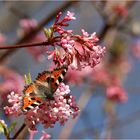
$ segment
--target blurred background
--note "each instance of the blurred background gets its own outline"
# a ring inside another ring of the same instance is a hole
[[[42,32],[43,27],[48,27],[52,25],[55,17],[59,11],[62,11],[64,15],[68,11],[74,12],[77,19],[71,22],[68,28],[74,30],[74,34],[81,34],[81,29],[85,29],[89,34],[95,32],[99,38],[99,44],[107,48],[106,53],[101,64],[95,67],[92,75],[75,74],[78,79],[70,79],[68,75],[67,81],[69,84],[71,89],[71,93],[75,96],[80,109],[79,116],[75,119],[70,119],[64,126],[60,126],[60,124],[56,124],[54,128],[47,129],[47,133],[51,134],[52,139],[129,139],[140,139],[140,89],[139,83],[140,75],[140,13],[140,1],[110,1],[107,0],[103,1],[35,1],[29,1],[31,2],[23,1],[19,2],[9,1],[0,1],[0,46],[7,45],[21,44],[29,42],[45,41],[45,38]],[[6,96],[13,90],[21,90],[22,86],[21,83],[23,82],[18,76],[22,76],[30,71],[33,80],[35,79],[38,73],[43,71],[48,68],[49,68],[50,64],[47,59],[47,55],[45,53],[45,48],[36,49],[38,48],[27,49],[26,48],[9,50],[0,50],[0,82],[0,92],[1,96],[0,103],[0,118],[5,120],[7,124],[9,124],[16,119],[18,122],[16,130],[22,125],[23,118],[12,118],[6,117],[3,111],[3,107],[7,105],[6,100]],[[35,137],[35,139],[39,139],[41,135],[42,126],[38,126],[39,132]],[[23,139],[28,138],[28,134],[25,129]],[[0,134],[0,138],[4,138],[3,134]]]

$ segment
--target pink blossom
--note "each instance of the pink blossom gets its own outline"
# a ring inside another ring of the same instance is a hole
[[[49,134],[44,131],[42,131],[42,135],[39,140],[45,140],[51,138],[51,135]],[[38,133],[38,132],[39,131],[35,130],[28,129],[30,135],[29,136],[29,140],[33,140],[34,139],[34,135]]]
[[[29,133],[30,133],[29,140],[33,140],[34,135],[39,131],[35,130],[28,129]]]
[[[50,137],[52,136],[44,131],[42,131],[42,135],[40,139],[38,140],[44,140],[52,138]]]
[[[84,37],[88,37],[90,35],[83,29],[81,30]]]
[[[100,41],[99,40],[96,35],[96,32],[94,32],[90,35],[83,29],[81,30],[83,35],[83,39],[86,41],[90,40],[94,42]]]
[[[53,26],[61,27],[64,26],[68,26],[69,25],[68,22],[72,20],[75,20],[76,18],[75,16],[74,18],[74,13],[73,13],[69,11],[67,11],[67,14],[61,21],[60,18],[62,14],[62,12],[59,12],[57,16],[56,15],[56,19],[55,22]],[[72,31],[70,30],[69,30],[70,32]]]
[[[67,17],[66,15],[65,19],[74,20],[77,18],[75,16],[74,18],[74,13],[73,13],[69,11],[67,11]]]
[[[16,116],[20,114],[19,109],[20,105],[21,107],[22,99],[22,94],[18,93],[11,92],[11,93],[7,96],[9,104],[13,105],[9,107],[10,106],[5,106],[4,108],[6,116],[7,115],[13,115],[13,113],[15,117]]]
[[[8,100],[8,101],[10,104],[14,104],[14,105],[19,102],[22,98],[23,97],[19,97],[19,95],[13,92],[10,92],[12,93],[7,96]]]
[[[68,12],[67,16],[65,16],[61,21],[60,18],[62,13],[59,13],[56,18],[54,25],[51,27],[53,31],[53,37],[49,38],[49,39],[54,47],[54,52],[49,53],[49,51],[47,51],[48,54],[52,54],[51,57],[56,57],[54,58],[53,59],[55,64],[56,64],[59,66],[65,64],[70,65],[72,69],[81,70],[81,69],[86,67],[89,66],[92,68],[98,64],[100,63],[101,59],[104,55],[105,51],[105,47],[101,47],[101,46],[97,44],[98,39],[95,32],[90,35],[83,29],[82,30],[82,35],[74,35],[72,30],[67,30],[62,27],[64,26],[68,26],[68,21],[69,21],[76,18],[73,18],[73,13]],[[54,55],[56,50],[55,50],[57,47],[57,51],[60,52],[58,56]],[[58,47],[59,45],[59,49]],[[63,48],[63,52],[62,50]]]
[[[101,46],[97,45],[95,45],[97,38],[96,38],[92,36],[86,37],[77,35],[75,36],[68,36],[64,35],[66,36],[62,38],[61,42],[61,46],[65,51],[65,52],[61,58],[63,59],[63,63],[68,63],[73,69],[77,69],[80,70],[85,67],[88,66],[89,66],[93,67],[99,63],[100,63],[100,58],[102,58],[105,52],[105,48],[101,48]]]
[[[36,124],[41,123],[46,128],[50,127],[54,127],[54,125],[57,121],[62,125],[66,124],[65,123],[69,118],[70,117],[74,118],[78,115],[79,109],[76,104],[75,99],[71,94],[70,96],[70,90],[68,85],[64,85],[64,83],[60,83],[59,87],[54,94],[54,100],[52,100],[46,99],[46,102],[45,102],[41,105],[25,113],[24,113],[20,111],[20,107],[22,106],[22,102],[21,95],[19,94],[11,93],[10,97],[9,95],[8,97],[8,101],[10,101],[11,105],[11,107],[5,107],[5,111],[11,113],[9,114],[17,116],[17,114],[20,115],[25,115],[25,123],[30,129],[35,130],[36,130]],[[15,98],[15,102],[14,100]]]
[[[121,86],[113,85],[108,87],[107,86],[106,93],[108,98],[115,101],[120,102],[126,102],[127,100],[127,96],[125,91]]]
[[[100,63],[100,58],[104,55],[105,51],[105,48],[101,48],[101,46],[99,46],[95,45],[95,44],[97,40],[98,39],[92,36],[88,36],[88,37],[76,35],[76,36],[72,38],[75,38],[75,40],[71,46],[72,47],[69,47],[65,48],[66,54],[65,58],[67,58],[70,63],[72,68],[80,70],[85,67],[88,66],[92,67],[92,68],[99,63]]]
[[[54,58],[53,59],[53,61],[56,65],[58,61],[61,63],[64,61],[60,58],[60,51],[57,49],[53,50],[55,51],[47,51],[48,55],[48,59]],[[61,51],[61,53],[62,53],[62,52]]]

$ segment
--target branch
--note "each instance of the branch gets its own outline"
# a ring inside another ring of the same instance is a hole
[[[32,47],[36,47],[46,45],[50,45],[50,43],[46,41],[46,42],[32,43],[27,44],[15,45],[4,46],[0,46],[0,49],[16,49],[21,48]]]
[[[19,130],[16,132],[12,139],[17,139],[17,138],[26,126],[24,123],[23,123]]]
[[[24,35],[21,39],[17,41],[18,42],[14,44],[16,45],[21,44],[30,40],[42,29],[45,25],[55,17],[58,13],[58,12],[63,11],[65,10],[73,4],[74,4],[76,3],[72,1],[68,1],[66,2],[60,7],[51,13],[48,17],[48,14],[47,17],[44,18],[38,25],[35,29],[33,29],[28,33]],[[0,63],[2,63],[6,58],[7,60],[7,57],[11,55],[16,51],[17,51],[17,49],[13,49],[11,50],[7,50],[7,51],[3,53],[4,54],[0,56]]]

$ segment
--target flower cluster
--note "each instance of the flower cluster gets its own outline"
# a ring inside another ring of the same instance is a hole
[[[65,85],[63,84],[65,83],[61,83],[59,86],[59,87],[54,94],[54,100],[45,99],[47,100],[41,105],[25,113],[19,111],[22,104],[22,99],[20,94],[16,94],[12,92],[11,95],[8,96],[8,100],[10,104],[11,102],[12,107],[5,107],[6,114],[7,113],[15,115],[25,115],[25,123],[30,129],[35,130],[36,128],[36,124],[40,123],[44,125],[45,128],[51,127],[55,126],[54,125],[57,121],[60,122],[61,126],[62,124],[63,126],[70,116],[71,117],[73,118],[78,115],[79,109],[76,104],[75,99],[71,94],[70,96],[70,91],[69,86]]]
[[[7,96],[8,100],[8,101],[11,106],[9,107],[10,106],[6,106],[4,107],[5,113],[5,114],[10,115],[18,116],[20,112],[19,113],[19,108],[21,105],[22,99],[22,95],[19,93],[12,92]]]
[[[61,20],[60,19],[62,13],[60,12],[57,16],[54,24],[50,29],[48,41],[49,40],[53,46],[59,46],[60,48],[61,49],[56,48],[52,51],[48,51],[47,53],[49,54],[48,59],[53,58],[53,60],[58,66],[63,64],[67,64],[71,66],[74,69],[80,70],[85,67],[88,66],[92,67],[92,68],[99,63],[100,63],[100,60],[103,56],[105,52],[105,47],[102,48],[101,46],[97,45],[98,39],[95,32],[90,35],[83,29],[82,30],[82,35],[74,35],[72,30],[67,30],[63,28],[63,26],[67,26],[69,25],[68,22],[77,18],[74,17],[74,13],[71,13],[68,11],[66,16]]]

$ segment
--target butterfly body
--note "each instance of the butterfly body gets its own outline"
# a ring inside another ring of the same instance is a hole
[[[52,71],[45,71],[39,74],[38,75],[35,81],[29,85],[24,88],[23,92],[24,96],[23,99],[23,106],[21,108],[22,111],[25,112],[29,111],[29,110],[34,108],[34,107],[38,106],[43,103],[46,99],[54,99],[53,95],[57,89],[59,85],[64,79],[64,77],[67,71],[67,66],[62,66],[62,67],[55,69]]]

